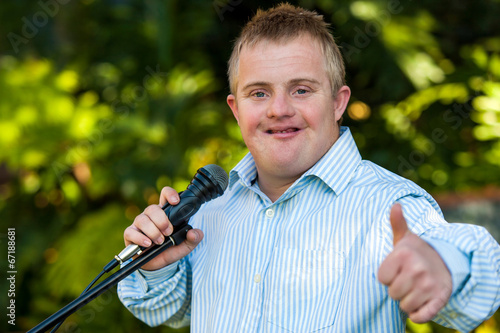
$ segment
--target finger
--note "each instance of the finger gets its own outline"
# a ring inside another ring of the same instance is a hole
[[[160,206],[164,206],[167,202],[172,205],[175,205],[179,203],[180,199],[179,194],[173,188],[169,187],[164,187],[161,192],[160,197]]]
[[[395,300],[400,300],[404,299],[408,295],[409,295],[412,289],[413,285],[413,279],[409,275],[402,272],[396,276],[391,283],[388,288],[388,292],[391,298]]]
[[[409,314],[410,319],[414,322],[419,324],[428,322],[432,320],[436,316],[440,310],[446,303],[439,299],[433,299],[428,302],[416,310],[410,313]]]
[[[403,263],[398,253],[396,252],[391,252],[384,260],[380,266],[378,272],[378,279],[381,283],[385,285],[390,286],[393,281],[397,276],[402,269]]]
[[[141,232],[151,239],[154,243],[158,244],[162,244],[164,240],[164,236],[163,233],[156,225],[147,214],[143,213],[137,216],[134,220],[133,225]]]
[[[429,297],[424,293],[417,289],[414,289],[402,298],[399,305],[402,310],[409,315],[414,313],[418,310],[424,307],[427,302],[429,301]]]
[[[149,263],[142,267],[142,269],[149,270],[155,270],[159,268],[164,267],[177,261],[188,255],[201,241],[203,238],[203,232],[198,229],[192,229],[188,231],[186,236],[186,240],[180,244],[172,247],[163,253],[161,255],[159,259],[164,261],[159,263],[158,262],[151,266]]]
[[[162,233],[163,235],[168,236],[172,233],[173,227],[163,209],[158,205],[150,205],[144,210],[144,214],[148,216],[149,218],[156,226]]]
[[[136,244],[141,246],[148,247],[152,245],[152,241],[145,235],[133,225],[131,225],[125,229],[124,234],[125,245],[127,246],[131,244]]]
[[[390,221],[393,232],[393,244],[395,245],[406,235],[410,232],[407,225],[406,221],[403,215],[402,208],[400,204],[397,203],[392,206],[390,214]]]

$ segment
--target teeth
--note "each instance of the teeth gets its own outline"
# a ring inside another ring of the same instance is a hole
[[[282,134],[291,132],[295,132],[297,130],[293,129],[289,129],[291,130],[274,131],[267,131],[270,133],[278,134]]]

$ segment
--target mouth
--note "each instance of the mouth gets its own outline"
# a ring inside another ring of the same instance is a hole
[[[280,130],[276,130],[270,129],[266,131],[266,133],[271,134],[284,134],[291,133],[299,131],[299,129],[297,128],[287,128],[289,129]]]

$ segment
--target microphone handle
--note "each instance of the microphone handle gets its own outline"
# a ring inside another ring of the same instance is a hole
[[[181,225],[186,221],[190,219],[199,209],[204,201],[195,194],[191,190],[187,189],[187,190],[180,192],[179,195],[180,199],[178,205],[171,205],[167,202],[162,208],[168,218],[174,229]]]

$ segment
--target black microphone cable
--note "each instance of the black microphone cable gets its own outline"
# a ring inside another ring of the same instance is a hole
[[[103,275],[108,272],[110,272],[103,269],[94,279],[84,290],[80,295],[80,296],[85,294]],[[63,319],[51,330],[51,332],[49,333],[53,333],[57,331],[57,330],[63,323],[66,319],[67,317]]]

